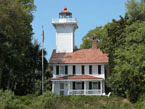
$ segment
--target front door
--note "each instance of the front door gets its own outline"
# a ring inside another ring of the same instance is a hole
[[[64,95],[64,83],[60,83],[60,95]]]

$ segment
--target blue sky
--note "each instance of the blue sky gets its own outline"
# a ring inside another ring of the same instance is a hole
[[[53,49],[57,48],[56,47],[56,33],[55,29],[52,24],[52,18],[57,18],[59,17],[58,14],[60,12],[65,8],[63,7],[67,7],[68,11],[72,12],[72,17],[76,17],[78,21],[78,25],[79,27],[75,32],[75,46],[76,44],[79,48],[82,41],[83,36],[88,33],[89,30],[93,29],[97,26],[103,26],[109,22],[111,22],[113,18],[118,20],[120,15],[124,16],[124,14],[126,11],[125,4],[127,0],[35,0],[34,3],[36,5],[36,9],[33,13],[34,17],[34,19],[32,23],[34,35],[34,39],[38,40],[38,43],[41,44],[42,36],[42,25],[44,25],[44,32],[45,36],[44,43],[44,48],[47,52],[46,58],[49,60]]]

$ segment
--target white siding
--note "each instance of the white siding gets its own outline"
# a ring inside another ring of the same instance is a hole
[[[101,65],[101,74],[105,74],[104,70],[105,72],[104,68],[104,65]]]
[[[65,76],[65,65],[69,66],[68,67],[68,75],[73,75],[73,65],[77,66],[76,67],[76,75],[82,75],[82,65],[84,65],[85,69],[85,74],[90,75],[92,75],[90,74],[89,73],[89,65],[91,65],[91,64],[61,64],[61,65],[57,64],[57,65],[53,65],[53,78],[58,77]],[[101,67],[101,74],[98,74],[98,64],[92,64],[92,72],[93,77],[94,76],[101,77],[105,79],[105,71],[104,66],[106,66],[102,64]],[[59,75],[56,75],[56,66],[58,65],[59,67]]]
[[[75,65],[76,67],[76,76],[77,74],[80,75],[82,74],[81,69],[81,65]]]
[[[84,65],[85,67],[85,74],[89,74],[89,65]]]
[[[65,66],[64,65],[60,65],[59,68],[59,73],[60,75],[64,75],[65,73]]]
[[[58,94],[59,96],[60,92],[59,82],[54,82],[54,93]]]
[[[72,66],[73,65],[68,65],[68,75],[72,75],[72,68],[73,70]]]
[[[92,74],[94,75],[98,75],[98,65],[93,65],[92,68]]]
[[[68,24],[64,24],[66,25],[63,24],[61,25],[57,25],[56,28],[56,53],[72,52],[73,52],[74,46],[74,41],[73,43],[74,39],[74,25]]]

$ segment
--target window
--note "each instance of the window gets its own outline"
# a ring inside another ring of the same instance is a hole
[[[60,83],[60,89],[64,89],[64,83]]]
[[[73,82],[73,90],[75,90],[75,82]]]
[[[82,73],[83,75],[85,71],[84,70],[84,65],[82,65]]]
[[[56,75],[59,75],[59,66],[56,66]]]
[[[92,82],[89,82],[89,89],[92,89]]]
[[[78,91],[80,89],[81,91],[82,87],[82,82],[76,82],[75,86]]]
[[[60,91],[60,95],[64,95],[64,91]]]
[[[101,74],[101,65],[98,65],[98,74]]]
[[[74,65],[73,67],[73,75],[77,74],[76,73],[76,69]]]
[[[92,74],[92,65],[90,65],[89,68],[89,74]]]
[[[100,89],[100,80],[98,83],[98,89]]]
[[[68,66],[65,66],[65,73],[67,76],[68,72]]]
[[[93,82],[93,89],[97,89],[97,82]]]
[[[91,82],[90,80],[89,85],[89,89],[100,89],[100,81],[98,82]]]
[[[84,89],[84,82],[74,82],[73,85],[73,89],[80,90]]]
[[[82,82],[82,89],[84,89],[84,82]]]

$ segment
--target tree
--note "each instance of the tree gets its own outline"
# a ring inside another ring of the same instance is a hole
[[[32,30],[31,24],[30,24],[32,20],[32,16],[30,14],[30,10],[29,12],[25,10],[20,3],[15,0],[4,0],[0,1],[0,19],[1,17],[0,24],[0,32],[1,46],[0,50],[2,53],[0,54],[0,58],[2,65],[2,66],[6,66],[4,67],[9,70],[9,78],[8,89],[10,89],[10,82],[11,84],[10,76],[13,75],[12,73],[15,67],[20,64],[22,60],[21,58],[25,51],[27,49],[31,42]],[[0,86],[1,84],[1,79],[0,81]],[[0,74],[1,74],[2,77],[2,71]]]
[[[106,37],[102,37],[101,48],[105,52],[109,54],[109,67],[111,75],[109,79],[111,88],[114,93],[120,96],[124,97],[128,97],[132,102],[136,102],[138,98],[138,96],[144,93],[145,88],[143,84],[145,83],[145,74],[144,70],[145,66],[144,62],[144,52],[140,52],[144,49],[144,44],[145,44],[144,40],[145,36],[144,32],[145,32],[143,28],[145,28],[144,25],[145,18],[143,13],[144,11],[145,6],[140,3],[139,3],[134,0],[132,0],[126,5],[127,7],[126,17],[119,17],[122,19],[118,20],[119,21],[114,20],[109,24],[108,24],[103,28],[107,30],[107,34]]]
[[[33,0],[1,0],[0,3],[0,31],[0,50],[1,54],[0,55],[0,63],[1,61],[0,70],[0,88],[7,89],[15,91],[16,96],[17,95],[25,95],[25,94],[34,92],[34,90],[35,84],[34,86],[35,78],[35,72],[36,70],[40,70],[41,57],[40,52],[41,52],[40,47],[38,44],[34,43],[34,44],[30,41],[32,41],[32,35],[33,35],[31,22],[33,21],[32,11],[35,7],[33,3]],[[47,65],[47,61],[45,58],[45,68]]]
[[[116,50],[115,51],[116,58],[114,59],[115,65],[113,69],[114,71],[110,79],[112,84],[110,85],[112,86],[115,93],[122,96],[127,96],[132,102],[136,102],[138,98],[138,96],[144,94],[145,92],[145,85],[144,87],[145,81],[145,51],[144,53],[145,45],[145,40],[144,42],[145,36],[145,32],[144,30],[145,26],[145,21],[138,21],[134,23],[126,28],[126,33],[128,37],[125,38],[125,46],[120,47]]]
[[[106,33],[102,26],[98,26],[100,27],[96,27],[96,28],[89,31],[82,39],[82,43],[80,47],[81,48],[87,49],[92,47],[92,41],[93,37],[99,40],[97,41],[100,42],[102,38]],[[96,45],[99,47],[99,44]]]
[[[90,48],[91,46],[91,36],[95,36],[95,37],[100,39],[99,46],[99,48],[103,50],[103,52],[107,53],[109,57],[109,74],[111,74],[109,78],[108,78],[110,86],[114,94],[124,97],[128,97],[132,102],[136,102],[138,98],[138,96],[144,94],[145,92],[145,85],[144,87],[145,81],[145,51],[144,53],[145,45],[145,29],[144,31],[145,25],[145,5],[142,3],[137,2],[134,0],[130,0],[126,5],[127,12],[125,13],[125,17],[120,16],[120,19],[118,20],[113,19],[111,23],[106,24],[103,28],[96,28],[93,30],[89,31],[87,35],[84,37],[83,41],[82,48]],[[95,30],[99,29],[97,32]]]

